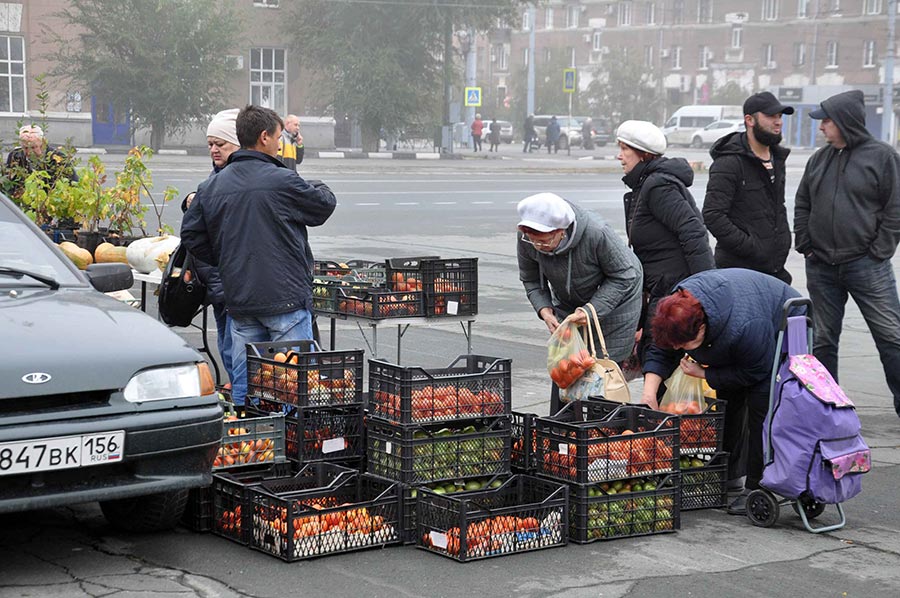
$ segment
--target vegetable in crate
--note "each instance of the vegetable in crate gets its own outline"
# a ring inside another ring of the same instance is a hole
[[[682,369],[677,369],[666,382],[666,391],[659,406],[661,411],[677,415],[692,414],[701,414],[706,408],[706,403],[704,395],[703,379],[686,375]]]

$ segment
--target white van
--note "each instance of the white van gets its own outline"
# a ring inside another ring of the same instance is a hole
[[[691,144],[694,132],[716,121],[723,120],[741,120],[743,116],[742,106],[736,105],[690,105],[679,107],[666,122],[662,129],[669,146],[682,145],[687,145]]]

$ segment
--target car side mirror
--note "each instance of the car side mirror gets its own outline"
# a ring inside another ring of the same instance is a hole
[[[104,293],[130,289],[134,283],[133,273],[129,265],[121,263],[102,263],[98,264],[92,264],[88,266],[85,272],[92,286],[97,290]]]

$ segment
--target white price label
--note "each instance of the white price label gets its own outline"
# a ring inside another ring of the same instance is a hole
[[[432,545],[438,548],[445,549],[447,548],[448,542],[447,535],[436,531],[431,531],[429,535]]]
[[[568,444],[563,443],[559,443],[559,454],[564,455],[568,455]]]
[[[338,437],[323,441],[322,446],[322,452],[325,454],[344,450],[346,448],[345,441],[343,437]]]
[[[459,310],[459,303],[456,301],[447,301],[446,308],[446,313],[449,315],[457,315]]]
[[[388,441],[387,443],[386,441],[385,449],[387,454],[392,454],[392,449],[393,447],[392,442]]]

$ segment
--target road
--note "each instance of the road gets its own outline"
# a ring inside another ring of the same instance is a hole
[[[216,537],[179,530],[158,535],[132,536],[108,528],[94,505],[0,517],[0,596],[147,596],[165,593],[180,596],[462,596],[702,596],[826,596],[895,597],[900,594],[900,518],[895,507],[900,489],[900,432],[873,344],[857,309],[849,305],[842,347],[842,384],[856,403],[877,466],[865,479],[865,492],[847,505],[849,522],[845,530],[816,536],[805,531],[794,513],[784,513],[776,527],[764,530],[717,510],[684,513],[680,533],[549,550],[462,565],[407,547],[359,552],[289,565]],[[547,401],[545,330],[529,308],[517,276],[514,235],[516,201],[533,192],[554,191],[600,214],[622,232],[621,183],[614,162],[562,157],[515,159],[515,148],[506,148],[502,158],[422,163],[367,160],[344,161],[311,160],[301,166],[305,176],[329,182],[340,202],[333,219],[309,234],[317,257],[347,259],[429,254],[479,258],[480,296],[473,341],[475,353],[514,359],[513,408],[544,414]],[[466,349],[457,324],[410,329],[403,338],[403,362],[440,368]],[[152,165],[158,189],[169,184],[188,191],[207,176],[209,164],[200,158],[161,158]],[[359,330],[350,324],[338,325],[338,348],[366,347]],[[396,332],[379,335],[379,350],[391,357],[396,349]],[[805,289],[801,260],[793,254],[788,263],[799,289]],[[166,220],[177,229],[181,216],[175,205],[166,210]],[[707,176],[698,173],[694,196],[702,199]],[[800,173],[793,167],[791,197]],[[190,342],[197,342],[195,333],[183,333]],[[834,521],[833,510],[822,521]]]

